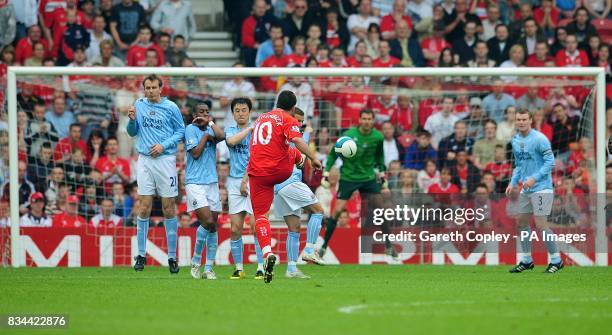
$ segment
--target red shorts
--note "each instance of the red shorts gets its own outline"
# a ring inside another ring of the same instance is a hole
[[[250,197],[254,215],[256,218],[260,215],[265,215],[270,209],[274,196],[274,186],[283,182],[291,176],[292,170],[286,172],[268,176],[249,176]]]

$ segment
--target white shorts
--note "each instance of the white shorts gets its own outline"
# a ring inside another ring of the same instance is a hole
[[[518,207],[517,212],[520,214],[529,214],[533,213],[534,216],[547,216],[551,214],[554,197],[553,190],[547,189],[532,193],[525,193],[521,192],[519,196],[518,203]]]
[[[284,187],[275,195],[273,205],[276,216],[281,217],[289,216],[290,215],[301,216],[302,212],[302,208],[319,202],[318,200],[308,186],[301,182],[295,182]]]
[[[248,194],[249,190],[248,182],[247,185],[247,197],[241,195],[240,190],[242,179],[228,177],[226,183],[228,194],[229,215],[245,212],[249,214],[253,214],[253,212],[250,198]]]
[[[203,207],[209,207],[210,210],[214,212],[221,212],[221,205],[220,200],[218,183],[214,183],[210,184],[203,185],[193,184],[188,184],[185,186],[187,198],[187,212],[191,212]]]
[[[145,196],[151,196],[158,195],[163,198],[177,197],[178,193],[178,182],[176,164],[176,157],[173,155],[166,155],[155,158],[141,154],[138,158],[136,176],[137,176],[138,194]]]

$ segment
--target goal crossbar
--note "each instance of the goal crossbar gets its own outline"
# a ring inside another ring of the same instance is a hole
[[[596,254],[595,265],[606,266],[608,262],[607,245],[605,230],[605,187],[606,140],[602,137],[606,130],[605,89],[605,69],[597,67],[587,67],[565,68],[556,67],[486,68],[317,68],[248,68],[244,67],[226,68],[209,68],[191,67],[187,68],[167,67],[8,67],[7,76],[7,88],[9,139],[9,160],[11,243],[11,261],[13,267],[25,266],[25,262],[20,251],[19,208],[18,183],[17,76],[38,75],[79,75],[102,76],[129,76],[154,74],[164,76],[232,77],[291,76],[314,76],[323,77],[342,76],[433,77],[455,76],[464,77],[511,76],[519,77],[536,76],[580,76],[593,77],[596,84],[596,102],[595,106],[596,116],[596,172],[597,194],[597,215],[595,248]]]

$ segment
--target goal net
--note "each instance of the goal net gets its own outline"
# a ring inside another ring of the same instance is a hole
[[[485,206],[485,218],[468,220],[463,225],[446,218],[412,220],[399,216],[384,219],[384,231],[400,233],[441,233],[494,230],[517,234],[516,213],[509,212],[505,191],[514,167],[510,141],[516,130],[515,116],[521,109],[533,114],[533,127],[549,138],[555,157],[552,179],[555,197],[548,223],[559,234],[587,234],[585,240],[557,242],[568,261],[584,265],[608,265],[603,210],[605,188],[604,117],[602,75],[598,69],[540,68],[496,69],[472,68],[424,69],[402,68],[288,68],[226,68],[11,68],[4,92],[0,117],[0,250],[4,266],[128,266],[136,252],[135,221],[139,208],[136,163],[138,156],[133,138],[127,134],[127,108],[143,95],[141,80],[151,72],[163,77],[162,94],[178,105],[186,125],[191,124],[194,107],[201,103],[210,104],[215,123],[222,128],[235,124],[229,105],[234,97],[249,97],[253,103],[251,120],[273,108],[279,91],[293,90],[305,115],[305,128],[310,134],[309,145],[325,165],[336,139],[351,127],[360,126],[361,111],[372,110],[374,128],[383,135],[384,168],[389,188],[382,191],[385,209],[425,206],[444,209]],[[435,241],[381,242],[371,236],[376,209],[367,192],[354,192],[337,218],[337,227],[325,257],[331,263],[514,263],[521,251],[516,240],[489,246],[466,240],[439,244]],[[198,218],[186,212],[185,171],[186,153],[182,144],[178,146],[176,163],[179,179],[177,214],[180,224],[178,248],[179,265],[190,264]],[[231,264],[229,239],[230,227],[226,183],[230,165],[228,148],[222,140],[216,146],[217,168],[220,202],[218,264]],[[323,243],[327,218],[334,214],[342,173],[342,159],[337,159],[330,171],[331,188],[321,187],[322,173],[306,165],[302,180],[317,196],[326,212],[319,244]],[[166,242],[160,198],[154,199],[148,250],[154,264],[166,264]],[[285,262],[286,224],[271,210],[274,248]],[[249,219],[243,231],[246,263],[256,261]],[[546,256],[543,242],[533,247],[542,263]],[[391,257],[389,244],[400,256]],[[303,229],[309,213],[302,213]],[[306,233],[301,234],[302,250]]]

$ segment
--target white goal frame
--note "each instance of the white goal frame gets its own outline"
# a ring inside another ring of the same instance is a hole
[[[605,182],[606,148],[607,139],[604,138],[606,131],[605,84],[605,69],[595,67],[567,68],[552,67],[518,68],[353,68],[182,68],[160,67],[8,67],[7,78],[8,119],[9,127],[9,164],[11,240],[11,259],[13,267],[25,266],[25,259],[21,259],[20,246],[18,179],[17,106],[17,75],[76,75],[109,76],[147,75],[153,73],[163,76],[191,76],[224,77],[238,76],[247,77],[276,76],[316,76],[320,77],[341,76],[407,76],[411,77],[428,76],[442,77],[447,76],[477,77],[490,76],[584,76],[594,78],[596,85],[595,123],[596,149],[597,216],[595,250],[595,266],[608,266],[605,213],[605,199],[606,187]]]

